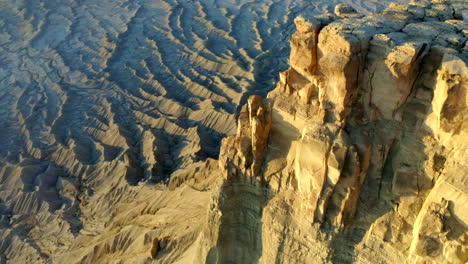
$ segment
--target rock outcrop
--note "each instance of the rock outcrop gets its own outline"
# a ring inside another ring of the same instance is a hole
[[[225,171],[227,179],[243,176],[256,177],[259,173],[263,164],[265,150],[272,122],[272,116],[271,107],[268,102],[264,102],[260,96],[254,95],[248,98],[247,104],[243,106],[240,112],[238,120],[238,129],[237,136],[233,136],[223,139],[222,146],[220,152],[220,166]]]
[[[237,136],[223,139],[220,164],[228,179],[256,176],[261,179],[252,183],[265,191],[267,202],[262,209],[262,263],[272,262],[361,263],[465,263],[468,259],[468,183],[467,179],[468,139],[468,92],[467,21],[462,20],[460,9],[468,7],[458,2],[416,1],[408,5],[392,4],[383,12],[366,16],[359,15],[351,6],[340,5],[335,8],[335,16],[312,17],[300,16],[294,21],[297,29],[291,40],[290,68],[281,74],[276,88],[263,100],[257,96],[251,97],[240,113]]]
[[[334,11],[337,16],[343,18],[355,17],[359,17],[360,16],[357,12],[351,5],[347,4],[338,4],[337,6],[336,4]]]

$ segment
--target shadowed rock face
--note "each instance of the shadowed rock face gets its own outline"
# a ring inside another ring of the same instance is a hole
[[[5,1],[0,12],[0,111],[0,263],[408,263],[463,263],[468,260],[467,155],[467,23],[461,19],[467,7],[465,2],[415,1],[408,5],[393,4],[383,12],[363,16],[365,12],[383,8],[381,3],[369,1],[337,6],[332,2],[288,1],[87,1],[81,2]]]

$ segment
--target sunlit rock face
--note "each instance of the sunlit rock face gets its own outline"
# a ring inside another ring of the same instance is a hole
[[[408,5],[392,4],[382,12],[366,16],[360,15],[349,6],[342,5],[335,7],[336,16],[300,16],[295,21],[297,31],[292,35],[289,69],[281,73],[275,90],[269,93],[266,100],[272,103],[272,122],[260,180],[253,180],[250,173],[240,173],[235,176],[265,191],[264,202],[257,204],[261,213],[261,224],[251,236],[262,241],[260,263],[281,262],[318,263],[465,263],[468,259],[468,228],[466,224],[468,195],[466,158],[468,154],[466,116],[467,112],[468,60],[466,49],[466,21],[455,11],[449,15],[445,10],[457,10],[460,3],[415,2]],[[239,183],[235,183],[239,191],[224,194],[231,198],[254,190],[239,188]],[[231,250],[253,255],[247,250],[232,246]],[[232,156],[223,152],[220,158],[225,160]],[[232,146],[231,142],[225,141],[221,148]],[[226,180],[225,185],[233,185],[232,181]],[[245,224],[252,231],[253,226]]]
[[[0,10],[0,94],[0,263],[423,263],[464,263],[468,260],[467,127],[467,22],[463,18],[468,7],[463,1],[412,1],[409,5],[391,4],[386,10],[381,1],[350,2],[334,1],[164,1],[4,2]]]

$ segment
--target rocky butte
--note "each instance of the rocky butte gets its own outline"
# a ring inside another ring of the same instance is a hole
[[[221,216],[217,244],[210,253],[208,262],[237,263],[466,263],[468,259],[468,66],[468,22],[462,19],[461,9],[467,9],[467,3],[442,1],[413,1],[408,5],[392,4],[383,12],[362,17],[351,6],[339,5],[335,8],[336,16],[300,17],[295,18],[296,30],[291,39],[290,68],[282,73],[275,89],[265,98],[251,96],[239,115],[238,136],[223,139],[219,161],[224,179],[218,204]]]

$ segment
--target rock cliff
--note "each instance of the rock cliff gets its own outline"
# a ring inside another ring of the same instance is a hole
[[[392,4],[382,12],[366,16],[359,15],[351,6],[340,5],[335,8],[336,15],[311,17],[299,16],[294,20],[297,30],[291,38],[290,68],[282,73],[275,89],[264,99],[252,95],[239,114],[238,135],[223,140],[220,155],[220,169],[226,177],[221,190],[219,213],[243,218],[225,226],[221,216],[220,233],[232,234],[228,247],[223,247],[226,237],[213,248],[209,260],[222,263],[352,263],[466,263],[468,259],[468,108],[468,48],[467,44],[468,22],[462,19],[461,10],[467,7],[466,3],[442,1],[413,1],[408,5]]]
[[[239,1],[239,7],[228,1],[162,1],[84,1],[72,4],[41,1],[36,5],[6,3],[0,21],[0,53],[20,74],[0,69],[2,116],[0,159],[0,264],[7,263],[468,263],[468,43],[468,5],[466,1],[412,0],[407,5],[393,4],[382,12],[365,15],[359,12],[382,6],[382,1],[359,1],[330,6],[343,1]],[[297,28],[290,41],[289,69],[282,68],[285,45],[292,24]],[[245,96],[270,89],[279,67],[283,70],[274,89],[264,96]],[[223,138],[217,160],[218,139]]]

